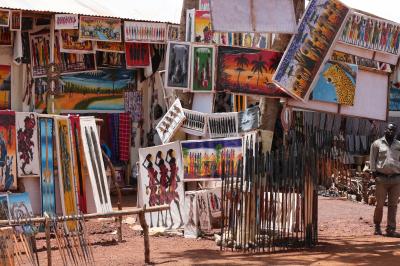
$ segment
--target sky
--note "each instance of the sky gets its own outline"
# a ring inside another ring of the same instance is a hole
[[[352,8],[358,9],[375,15],[395,22],[400,23],[400,16],[399,12],[400,8],[400,0],[342,0],[340,1]],[[306,4],[310,1],[306,0]]]

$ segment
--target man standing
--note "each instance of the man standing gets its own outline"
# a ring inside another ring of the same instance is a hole
[[[398,200],[400,193],[400,141],[396,140],[395,138],[397,127],[394,123],[388,123],[386,128],[384,137],[380,138],[372,143],[370,153],[370,164],[372,176],[376,181],[376,200],[377,202],[374,214],[375,231],[375,235],[382,235],[380,224],[382,220],[384,203],[387,195],[388,195],[388,214],[386,234],[390,237],[399,237],[400,234],[396,233],[396,216]]]

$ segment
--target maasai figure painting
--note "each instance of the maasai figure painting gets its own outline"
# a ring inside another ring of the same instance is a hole
[[[9,65],[0,65],[0,110],[11,109],[11,66]]]
[[[228,91],[238,93],[266,95],[272,97],[287,97],[286,93],[272,83],[272,77],[278,65],[282,55],[282,53],[274,51],[225,46],[218,46],[217,79],[216,88],[220,91]]]
[[[67,117],[57,117],[55,120],[57,152],[58,171],[59,185],[60,186],[59,190],[60,192],[63,215],[74,215],[78,214],[78,210],[75,189],[75,180],[73,168],[73,157],[71,149],[70,127],[69,122]],[[76,222],[72,221],[65,222],[69,230],[75,230],[76,226]]]
[[[85,160],[85,164],[87,168],[89,180],[89,185],[86,191],[94,193],[92,197],[87,197],[87,211],[90,213],[103,213],[112,211],[109,189],[101,151],[100,142],[94,117],[80,117],[80,127],[83,150],[82,159]],[[93,202],[88,202],[90,198]]]
[[[207,43],[211,43],[213,39],[213,33],[211,25],[211,20],[210,11],[200,10],[196,10],[195,13],[195,27],[194,25],[195,31],[195,42]]]
[[[165,81],[164,83],[166,88],[185,89],[189,88],[189,71],[190,56],[190,43],[178,42],[169,42],[167,49],[167,54],[166,63],[167,61],[166,70]]]
[[[206,232],[210,231],[211,229],[211,222],[210,211],[208,201],[208,191],[206,190],[196,191],[197,209],[198,217],[201,231]]]
[[[29,196],[30,195],[26,192],[22,193],[12,193],[8,195],[8,206],[10,215],[10,219],[18,220],[27,219],[33,217],[33,213],[31,203]]]
[[[16,147],[16,139],[15,116],[15,112],[11,111],[0,111],[0,191],[14,190],[17,189],[17,169],[16,156],[17,152]]]
[[[86,191],[86,187],[87,167],[85,163],[84,157],[84,153],[82,140],[80,122],[80,117],[77,115],[70,115],[69,118],[71,126],[72,142],[73,163],[73,167],[74,175],[76,180],[76,184],[78,197],[79,208],[83,213],[87,213]]]
[[[192,180],[220,178],[223,174],[222,170],[223,168],[223,163],[227,163],[229,161],[233,162],[234,166],[234,175],[236,175],[238,161],[243,157],[242,144],[242,138],[224,138],[226,139],[204,140],[182,141],[181,143],[184,173],[184,178]]]
[[[30,49],[31,59],[32,75],[34,78],[46,76],[46,67],[50,62],[50,35],[49,30],[44,29],[36,32],[31,32],[29,36],[30,40]],[[55,42],[54,58],[54,62],[58,64],[60,59],[59,50],[59,45]]]
[[[167,39],[167,24],[163,23],[137,22],[139,21],[124,21],[125,39],[125,43],[130,42],[153,43],[164,43]]]
[[[319,101],[330,102],[346,105],[353,106],[354,104],[354,99],[356,91],[356,85],[358,66],[353,64],[342,63],[340,62],[328,61],[325,65],[320,75],[315,87],[312,92],[310,99]]]
[[[44,117],[40,116],[38,119],[39,126],[40,142],[40,156],[41,169],[40,182],[42,205],[42,214],[43,216],[46,212],[50,217],[56,215],[56,206],[55,189],[54,166],[54,138],[55,131],[54,126],[54,122],[53,118],[49,117]]]
[[[122,35],[121,24],[121,20],[119,19],[99,17],[85,16],[80,16],[79,31],[79,39],[82,40],[108,41],[113,42],[121,42]]]
[[[38,130],[36,113],[20,112],[16,112],[16,121],[17,143],[17,167],[18,177],[31,176],[40,176],[39,153],[38,136],[37,134]]]
[[[208,201],[210,212],[212,218],[217,218],[221,216],[221,209],[222,205],[221,198],[221,188],[219,187],[218,187],[208,190]]]
[[[185,208],[186,212],[187,220],[184,227],[184,237],[187,238],[196,238],[198,237],[200,232],[198,224],[199,224],[198,219],[197,203],[196,196],[197,192],[193,191],[189,191],[185,192]]]
[[[79,30],[75,30],[71,29],[73,30],[61,30],[60,29],[58,38],[60,43],[60,52],[77,53],[94,53],[93,45],[93,41],[79,41]]]
[[[150,65],[150,45],[147,43],[125,43],[125,48],[126,68],[141,68],[146,67]]]
[[[192,65],[191,74],[191,90],[194,92],[209,92],[213,91],[214,87],[214,65],[215,55],[213,46],[203,45],[192,45],[191,50],[192,48],[192,58],[191,67]]]
[[[96,61],[97,67],[98,69],[107,68],[124,68],[126,67],[125,58],[125,54],[123,53],[113,52],[109,52],[97,51],[96,54]]]
[[[123,92],[136,87],[136,72],[132,70],[120,69],[103,69],[97,71],[71,75],[61,76],[61,93],[55,97],[55,104],[59,109],[66,110],[70,112],[95,111],[103,111],[110,110],[119,111],[124,110]],[[36,109],[42,110],[45,106],[45,93],[47,86],[46,80],[42,80],[35,84],[35,93]]]
[[[298,29],[298,33],[293,36],[272,80],[293,96],[301,100],[305,100],[309,97],[310,90],[329,52],[332,45],[340,33],[341,28],[350,9],[337,0],[312,0],[308,5],[300,23]]]
[[[170,204],[170,209],[166,211],[146,213],[146,222],[151,227],[182,228],[186,221],[186,216],[184,210],[184,204],[183,171],[179,142],[175,142],[164,145],[139,149],[140,176],[138,184],[139,206],[148,207],[166,204]]]

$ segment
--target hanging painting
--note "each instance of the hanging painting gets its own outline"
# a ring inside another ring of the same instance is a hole
[[[150,45],[147,43],[126,43],[125,46],[125,50],[126,66],[128,69],[131,68],[141,68],[148,67],[150,64]]]
[[[47,72],[47,67],[50,63],[50,35],[48,30],[41,30],[30,34],[30,48],[31,60],[32,74],[33,78],[42,77],[46,76]],[[59,54],[59,50],[56,49],[55,52],[54,62],[59,63],[58,59],[60,58]],[[55,48],[60,46],[55,44]]]
[[[224,113],[217,113],[209,114],[207,118],[208,126],[208,131],[211,138],[215,138],[234,137],[238,136],[238,113],[236,112],[228,112]]]
[[[188,42],[194,42],[195,40],[195,9],[187,9],[186,12],[186,18],[185,41]]]
[[[197,10],[195,12],[195,27],[194,25],[195,31],[195,42],[207,43],[211,43],[213,39],[213,32],[211,27],[211,23],[210,12],[211,11]]]
[[[167,49],[167,56],[166,60],[167,64],[166,67],[165,84],[164,82],[166,88],[185,89],[189,89],[189,74],[190,52],[190,43],[180,42],[169,42]]]
[[[0,111],[0,148],[1,152],[0,159],[0,191],[14,190],[17,189],[17,181],[16,150],[16,139],[15,116],[15,112],[11,111]]]
[[[308,98],[311,88],[327,56],[329,56],[330,48],[339,34],[349,9],[338,0],[312,0],[308,5],[300,23],[298,29],[298,33],[293,36],[272,80],[293,96],[304,101]]]
[[[170,204],[170,209],[165,211],[146,213],[146,222],[151,227],[159,227],[182,228],[187,220],[184,209],[184,197],[183,170],[179,142],[175,142],[164,145],[139,149],[140,177],[138,181],[138,194],[139,206],[144,207],[151,207],[166,204]]]
[[[254,107],[247,108],[246,110],[239,112],[238,113],[238,129],[240,133],[241,133],[253,130],[258,129],[259,125],[259,121],[260,111],[258,106],[254,106]]]
[[[9,27],[10,10],[0,9],[0,27]]]
[[[194,92],[209,92],[213,91],[214,87],[214,70],[215,58],[214,47],[210,45],[211,46],[205,45],[192,45],[191,49],[192,57],[192,61],[191,63],[192,67],[191,72],[191,90]]]
[[[8,220],[9,218],[8,200],[8,194],[0,194],[0,220]]]
[[[129,90],[136,87],[136,72],[131,70],[119,69],[103,69],[98,71],[78,74],[62,76],[60,79],[61,86],[60,93],[55,99],[55,103],[59,109],[66,110],[70,112],[76,112],[110,111],[108,110],[120,111],[124,109],[123,94],[124,90]],[[47,83],[44,79],[36,83],[35,93],[36,105],[36,109],[42,110],[45,106],[45,99],[43,96],[47,87]]]
[[[41,172],[40,179],[41,197],[42,216],[46,213],[51,217],[56,215],[56,205],[55,188],[54,165],[54,137],[55,132],[54,129],[54,122],[53,118],[49,117],[44,117],[40,116],[38,119],[39,123],[40,156]]]
[[[71,148],[71,144],[70,125],[67,117],[57,117],[55,120],[55,131],[57,151],[56,156],[57,156],[58,170],[59,190],[61,199],[61,203],[63,215],[78,215],[78,209],[76,197],[76,187],[73,169],[73,160]],[[67,224],[69,230],[75,230],[76,223],[70,221]]]
[[[11,10],[11,14],[10,29],[12,31],[20,31],[22,27],[22,11],[13,10],[12,12]]]
[[[12,35],[10,30],[8,29],[10,28],[2,27],[0,25],[0,46],[12,46]]]
[[[29,64],[31,63],[30,52],[29,32],[25,31],[23,31],[22,33],[21,31],[22,47],[22,53],[23,55],[21,59],[21,63],[25,64]]]
[[[11,66],[9,65],[0,65],[0,110],[11,109]]]
[[[399,53],[400,35],[400,24],[372,17],[354,12],[350,15],[349,15],[340,36],[339,41],[350,45],[381,52],[393,54],[397,55]]]
[[[109,188],[101,150],[100,142],[96,124],[94,117],[80,117],[80,127],[83,150],[82,157],[87,167],[88,175],[88,185],[86,191],[93,193],[91,197],[87,197],[87,209],[88,213],[102,213],[111,212],[112,210]]]
[[[97,67],[98,69],[105,68],[125,68],[126,66],[124,53],[98,51],[97,53],[96,51],[96,61]]]
[[[287,97],[287,94],[272,83],[272,77],[280,60],[282,55],[280,52],[227,46],[218,46],[217,79],[216,88],[220,91],[227,91],[239,93],[265,95],[271,97]]]
[[[39,154],[38,139],[37,131],[38,133],[37,118],[36,113],[20,112],[16,112],[16,122],[17,144],[17,167],[18,177],[33,176],[40,176]]]
[[[242,144],[242,138],[225,138],[227,139],[205,140],[200,140],[182,141],[181,143],[184,172],[184,178],[190,180],[201,180],[218,179],[223,176],[223,164],[229,162],[227,161],[233,162],[234,167],[233,171],[234,171],[233,175],[237,175],[237,165],[239,160],[243,157]]]
[[[199,0],[199,10],[210,10],[210,0]]]
[[[163,117],[159,122],[156,127],[157,132],[163,144],[168,143],[180,127],[186,118],[179,99],[176,99],[176,100]]]
[[[389,99],[389,111],[400,111],[400,83],[398,82],[394,83],[392,83],[392,84],[389,91],[390,92]]]
[[[79,27],[79,19],[78,15],[74,14],[55,14],[55,29],[58,30],[63,30],[67,29],[72,30],[77,30]]]
[[[121,20],[119,19],[100,17],[84,16],[80,16],[79,31],[79,40],[109,41],[112,42],[121,42],[122,31],[121,30]]]
[[[95,50],[98,51],[108,52],[125,53],[125,44],[122,42],[105,42],[97,41],[95,46]]]
[[[59,36],[58,37],[60,44],[60,51],[62,52],[73,53],[94,53],[93,45],[93,41],[79,41],[79,31],[77,30],[62,30],[58,32]]]
[[[179,39],[180,33],[179,35],[180,30],[180,26],[178,25],[176,25],[168,24],[167,29],[167,33],[168,33],[167,37],[168,41],[178,41]]]
[[[153,43],[164,43],[167,39],[167,24],[163,23],[158,23],[126,21],[124,22],[125,36],[125,42],[130,42]]]
[[[198,136],[203,136],[206,134],[207,124],[207,116],[205,113],[194,111],[187,109],[183,109],[184,114],[186,118],[183,123],[181,127],[182,131],[186,132],[186,133]]]
[[[92,54],[72,53],[68,53],[62,52],[64,53],[58,53],[58,58],[54,60],[56,61],[54,62],[61,64],[61,70],[62,74],[66,74],[81,73],[88,72],[96,70],[95,55],[96,54],[90,53]]]
[[[30,195],[26,192],[22,193],[12,193],[8,195],[8,206],[10,215],[10,219],[16,220],[20,220],[32,218],[33,216],[33,212],[29,196]]]
[[[319,78],[314,89],[313,90],[310,99],[319,101],[330,102],[346,105],[353,106],[354,102],[355,93],[356,87],[357,73],[358,69],[357,65],[338,62],[328,61],[324,66],[319,76]]]
[[[87,213],[86,186],[87,169],[84,158],[84,153],[82,141],[80,122],[80,118],[79,115],[69,115],[71,134],[71,139],[72,149],[71,149],[73,157],[73,169],[76,182],[79,210],[83,212],[83,213]]]

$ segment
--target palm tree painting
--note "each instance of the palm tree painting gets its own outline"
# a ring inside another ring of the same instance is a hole
[[[246,48],[225,46],[218,46],[217,71],[217,76],[216,89],[219,91],[228,91],[236,93],[253,94],[264,95],[272,97],[286,97],[287,95],[283,91],[272,89],[271,83],[272,77],[282,56],[280,52],[261,49]]]

